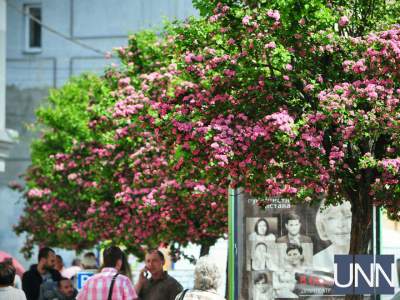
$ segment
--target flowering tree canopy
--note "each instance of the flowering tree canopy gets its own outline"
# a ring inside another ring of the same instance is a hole
[[[353,217],[351,253],[363,253],[367,247],[371,225],[371,206],[375,204],[386,208],[392,218],[399,218],[399,95],[400,29],[395,26],[398,4],[375,1],[371,3],[341,3],[334,1],[206,1],[196,0],[203,17],[168,25],[163,35],[157,39],[156,35],[132,36],[128,46],[117,49],[123,65],[106,71],[102,93],[88,108],[88,129],[92,138],[79,141],[69,150],[56,152],[51,163],[53,177],[73,187],[69,192],[80,198],[84,217],[70,225],[74,232],[85,239],[98,240],[110,239],[123,243],[135,251],[140,244],[195,242],[209,244],[226,231],[226,191],[227,187],[244,187],[247,192],[259,197],[289,197],[294,202],[319,202],[324,197],[327,203],[334,204],[347,200],[352,203]],[[53,187],[41,186],[40,193],[52,195],[57,189],[55,180]]]
[[[222,177],[228,178],[232,187],[243,187],[255,196],[266,197],[289,197],[294,202],[317,202],[326,197],[326,203],[334,204],[347,200],[353,204],[352,253],[365,252],[368,244],[372,205],[376,204],[386,208],[391,216],[398,218],[398,143],[397,134],[399,108],[397,104],[397,26],[390,29],[392,7],[386,7],[388,12],[382,22],[373,22],[379,13],[385,13],[380,2],[374,7],[329,5],[324,1],[303,2],[299,1],[246,3],[239,1],[197,2],[208,10],[207,19],[192,20],[184,26],[177,26],[172,29],[176,56],[167,67],[141,76],[141,91],[149,100],[134,114],[145,121],[148,130],[157,132],[169,149],[180,154],[173,157],[175,165],[184,175],[201,168],[212,183]],[[368,221],[360,226],[360,218]]]
[[[179,247],[190,242],[208,247],[225,234],[227,227],[226,179],[221,177],[220,182],[207,182],[201,171],[194,174],[177,174],[176,168],[170,164],[171,155],[156,134],[143,128],[142,121],[133,115],[143,105],[139,103],[149,101],[142,94],[135,92],[134,84],[138,73],[162,67],[162,62],[156,63],[162,49],[160,44],[152,48],[156,35],[151,33],[144,33],[130,38],[130,57],[134,51],[135,66],[129,61],[123,61],[124,65],[121,70],[109,69],[101,80],[93,76],[85,76],[74,80],[61,89],[52,93],[49,98],[52,106],[38,110],[38,127],[44,133],[32,146],[33,163],[25,176],[27,183],[26,197],[28,201],[24,215],[16,228],[17,233],[28,232],[28,237],[25,251],[28,255],[35,243],[74,249],[84,249],[105,241],[110,241],[123,245],[132,253],[143,255],[143,246],[171,245],[179,255]],[[146,60],[155,61],[154,65],[139,63]],[[131,77],[122,79],[122,72],[126,72]],[[122,54],[124,49],[117,49]]]

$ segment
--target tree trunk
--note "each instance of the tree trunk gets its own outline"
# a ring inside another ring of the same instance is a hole
[[[350,193],[350,199],[352,206],[352,220],[351,237],[349,254],[353,255],[362,254],[368,254],[369,243],[372,241],[372,202],[369,195],[371,178],[371,174],[367,169],[360,180],[358,192]],[[359,300],[364,298],[363,295],[346,295],[345,300]]]
[[[210,245],[208,245],[202,244],[201,246],[200,253],[200,257],[204,256],[209,254],[210,249]]]

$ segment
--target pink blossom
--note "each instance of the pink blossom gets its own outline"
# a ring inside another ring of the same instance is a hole
[[[251,17],[246,15],[242,20],[242,24],[246,26],[248,26],[250,24],[251,18]]]
[[[194,188],[194,190],[201,192],[205,192],[207,190],[205,186],[203,185],[196,185]]]
[[[67,180],[73,181],[79,176],[75,173],[70,173],[72,174],[69,174],[67,178],[69,179]]]
[[[340,17],[340,18],[338,23],[340,27],[345,27],[349,22],[349,20],[347,16],[344,16]]]
[[[267,13],[268,16],[276,21],[279,21],[280,19],[280,15],[279,11],[275,10],[269,10]]]
[[[307,92],[305,93],[312,91],[314,89],[314,85],[312,84],[307,84],[304,88],[304,92]]]
[[[274,43],[273,41],[268,43],[265,45],[266,50],[267,49],[275,49],[276,47],[275,41]]]
[[[27,195],[28,195],[29,198],[40,198],[44,195],[43,190],[36,188],[34,188],[29,190]]]

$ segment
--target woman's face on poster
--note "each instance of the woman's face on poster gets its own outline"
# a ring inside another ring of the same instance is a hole
[[[258,244],[255,249],[254,251],[254,255],[256,259],[261,260],[262,260],[266,259],[267,253],[267,246],[263,244]]]
[[[340,245],[348,245],[350,241],[351,231],[351,220],[352,216],[350,203],[347,201],[340,205],[327,208],[322,212],[323,216],[324,229],[328,238],[332,243]]]
[[[267,233],[268,228],[267,224],[265,220],[260,220],[258,223],[257,228],[258,234],[261,235],[266,235]]]

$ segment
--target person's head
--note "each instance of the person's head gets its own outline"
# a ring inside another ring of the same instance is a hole
[[[62,257],[60,255],[56,255],[55,262],[55,267],[54,267],[57,271],[61,271],[63,269],[64,265]]]
[[[92,252],[89,252],[85,253],[82,259],[82,261],[81,263],[84,269],[97,269],[97,263],[95,254]]]
[[[6,263],[13,266],[13,263],[12,258],[8,257],[9,258],[6,258],[1,262]]]
[[[269,282],[267,273],[258,273],[255,278],[254,280],[254,284],[261,293],[264,294],[268,292],[269,288]]]
[[[351,226],[351,221],[352,215],[351,210],[351,206],[350,202],[346,201],[339,205],[333,206],[325,206],[323,201],[320,206],[317,212],[316,217],[316,225],[317,231],[321,240],[325,241],[329,241],[336,245],[343,246],[348,246],[350,242]]]
[[[258,273],[255,278],[254,280],[254,284],[267,284],[268,282],[268,278],[267,273]]]
[[[115,268],[120,271],[122,265],[124,253],[123,252],[119,247],[115,246],[110,246],[110,247],[104,250],[103,255],[104,267]]]
[[[277,285],[279,289],[293,291],[295,288],[296,283],[295,274],[287,271],[282,271],[284,272],[280,272],[278,276],[279,280],[279,284]]]
[[[1,262],[0,265],[0,286],[3,287],[9,286],[13,286],[15,277],[16,271],[13,265],[8,263],[9,262]]]
[[[298,266],[299,265],[304,261],[303,250],[301,246],[296,244],[289,244],[286,250],[286,258],[290,265],[294,266]]]
[[[264,218],[260,218],[255,224],[255,229],[254,227],[255,232],[259,235],[265,236],[268,235],[269,230],[269,226],[268,221]]]
[[[211,261],[210,257],[206,256],[202,256],[204,257],[199,258],[195,267],[194,274],[194,288],[200,290],[204,291],[211,290],[217,290],[219,285],[220,275],[219,269],[215,263]]]
[[[125,253],[124,252],[122,264],[121,268],[120,273],[128,277],[128,278],[132,278],[132,274],[130,264],[129,266],[128,255]]]
[[[76,266],[81,267],[82,265],[81,260],[78,258],[74,258],[72,261],[71,265],[74,266]]]
[[[74,293],[74,288],[71,280],[67,278],[61,278],[58,282],[57,284],[59,292],[63,295],[67,297],[72,297]]]
[[[148,271],[153,275],[153,274],[157,274],[161,272],[163,272],[163,268],[165,261],[164,255],[163,254],[160,250],[156,249],[152,249],[148,250],[145,256],[145,265]]]
[[[288,232],[288,234],[292,236],[296,236],[300,233],[300,229],[301,225],[300,218],[297,214],[293,213],[290,213],[286,218],[285,227]]]
[[[38,264],[45,269],[53,269],[55,266],[56,260],[56,256],[54,250],[48,247],[44,247],[39,250],[38,259]]]
[[[257,243],[254,249],[254,257],[257,259],[261,259],[265,258],[265,257],[267,253],[268,249],[266,244],[262,242],[258,243]]]

